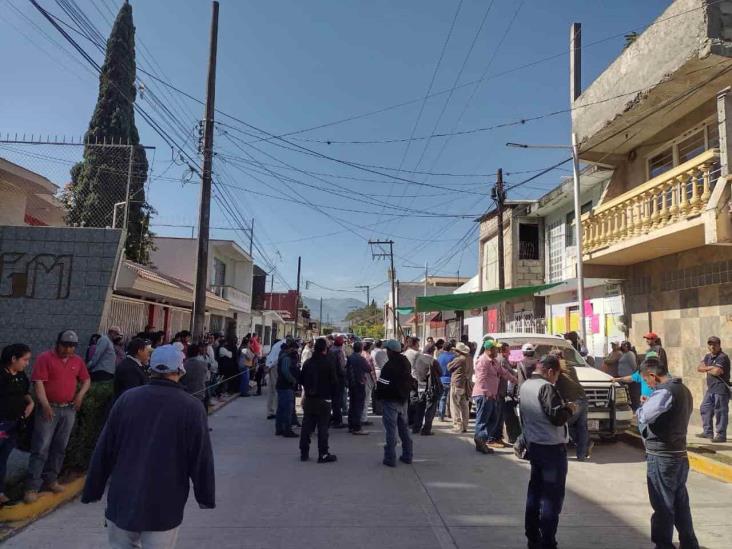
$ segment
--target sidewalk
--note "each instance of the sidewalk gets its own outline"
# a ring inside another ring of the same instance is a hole
[[[475,453],[471,434],[457,435],[450,433],[448,423],[436,423],[436,436],[415,438],[415,464],[388,468],[382,465],[383,430],[377,417],[370,436],[355,437],[342,430],[331,432],[331,449],[340,459],[335,464],[300,463],[297,440],[273,436],[274,423],[265,419],[265,397],[237,399],[210,418],[217,474],[217,509],[201,511],[190,496],[177,549],[228,548],[367,549],[454,549],[513,548],[525,546],[523,514],[529,464],[517,460],[509,448],[489,457]],[[649,547],[650,508],[647,498],[643,452],[622,443],[596,446],[592,462],[580,463],[570,459],[565,509],[560,522],[559,543],[565,549]],[[102,504],[83,505],[76,501],[39,520],[4,543],[7,548],[38,549],[92,549],[107,547]],[[732,486],[692,473],[688,481],[699,542],[707,549],[728,548],[732,530],[726,502],[732,501]]]

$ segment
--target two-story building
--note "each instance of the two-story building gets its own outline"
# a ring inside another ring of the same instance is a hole
[[[265,293],[263,298],[264,308],[271,311],[277,312],[284,322],[283,330],[278,334],[280,338],[289,335],[295,335],[296,330],[298,337],[310,337],[309,329],[310,323],[310,310],[303,304],[302,295],[295,290],[289,290],[286,292],[273,292]]]
[[[253,266],[252,257],[235,242],[228,240],[211,240],[209,245],[208,262],[209,285],[208,290],[229,304],[227,311],[211,311],[208,329],[212,331],[226,331],[228,323],[235,320],[237,328],[237,336],[241,338],[252,329],[251,304],[253,277]],[[151,254],[151,262],[158,271],[166,275],[189,284],[195,284],[197,240],[190,238],[166,237],[155,237],[154,242],[155,249]]]
[[[56,197],[59,187],[43,176],[0,157],[0,225],[11,226],[65,226],[64,216],[65,212],[62,204]]]
[[[695,369],[706,350],[706,338],[715,334],[728,344],[732,339],[732,228],[730,220],[730,166],[732,145],[732,1],[676,0],[579,95],[572,106],[572,123],[579,142],[579,154],[582,162],[613,168],[604,196],[582,217],[584,236],[583,260],[588,269],[602,268],[607,276],[622,279],[628,337],[642,353],[645,348],[642,335],[651,330],[658,333],[667,352],[672,373],[682,377],[698,398],[704,388],[704,379]]]

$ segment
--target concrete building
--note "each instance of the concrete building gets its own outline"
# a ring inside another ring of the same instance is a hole
[[[288,335],[295,335],[295,327],[297,324],[297,336],[303,338],[310,337],[309,329],[310,321],[310,310],[303,304],[302,295],[295,290],[289,290],[285,292],[264,293],[264,310],[276,311],[284,322],[284,326],[282,330],[277,336],[281,338]]]
[[[212,310],[208,327],[210,331],[226,331],[229,322],[236,320],[237,336],[241,338],[252,329],[251,309],[253,277],[253,262],[249,254],[233,241],[227,240],[210,240],[208,258],[209,290],[230,304],[227,311]],[[197,240],[190,238],[166,237],[155,237],[154,244],[156,249],[151,254],[151,261],[156,270],[168,276],[191,285],[195,283]]]
[[[59,188],[48,179],[23,167],[4,159],[0,157],[0,225],[9,226],[65,226],[63,205],[56,197]]]
[[[506,200],[503,218],[504,259],[504,276],[505,288],[539,285],[544,283],[544,250],[542,245],[544,229],[542,218],[529,215],[531,208],[536,202],[532,200]],[[499,290],[498,232],[498,222],[497,211],[493,209],[476,220],[480,223],[479,244],[479,291]],[[487,308],[484,314],[484,332],[497,332],[512,329],[514,322],[523,323],[544,316],[544,299],[530,296]]]
[[[585,276],[622,279],[625,310],[622,324],[629,338],[641,352],[646,348],[641,336],[651,329],[659,334],[668,353],[672,374],[682,376],[698,400],[704,388],[704,376],[695,372],[709,335],[719,335],[728,346],[732,338],[732,247],[732,224],[730,220],[730,159],[732,147],[732,1],[675,0],[573,103],[572,124],[580,143],[581,161],[613,169],[604,197],[583,216]]]

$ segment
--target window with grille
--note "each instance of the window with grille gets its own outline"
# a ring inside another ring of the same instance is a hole
[[[538,225],[532,224],[519,224],[519,259],[528,260],[539,260],[539,230]]]
[[[678,163],[680,164],[685,162],[704,152],[705,148],[705,135],[703,129],[686,138],[677,145],[678,153]]]
[[[673,154],[673,147],[669,147],[649,158],[648,163],[648,167],[649,179],[655,177],[672,169],[674,165]]]
[[[485,285],[484,290],[498,289],[498,260],[497,239],[491,239],[484,243],[484,277]]]
[[[565,224],[562,220],[558,220],[547,226],[548,256],[548,264],[549,282],[557,282],[562,280],[564,266],[565,248]]]
[[[719,135],[716,117],[711,117],[699,126],[679,136],[661,149],[656,151],[647,158],[647,164],[648,178],[650,179],[670,170],[674,167],[690,160],[707,150],[719,147]]]

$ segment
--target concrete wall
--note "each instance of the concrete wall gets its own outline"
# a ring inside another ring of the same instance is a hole
[[[90,336],[99,331],[103,315],[111,300],[112,286],[122,248],[120,230],[87,228],[15,227],[1,226],[0,231],[0,317],[4,319],[0,326],[0,346],[21,341],[30,345],[35,356],[52,345],[58,333],[65,329],[73,329],[79,334],[81,344],[78,352],[83,353]]]
[[[630,339],[641,353],[645,348],[642,336],[649,330],[653,330],[660,336],[664,347],[667,351],[671,370],[674,375],[682,376],[694,395],[696,405],[700,402],[705,386],[704,376],[696,372],[696,367],[706,352],[706,340],[711,335],[718,335],[722,340],[723,348],[732,349],[732,248],[707,246],[628,267],[627,281],[624,288],[626,305],[630,323]]]
[[[0,224],[5,225],[21,226],[25,225],[25,215],[27,198],[25,194],[17,191],[18,189],[8,185],[0,184]]]

